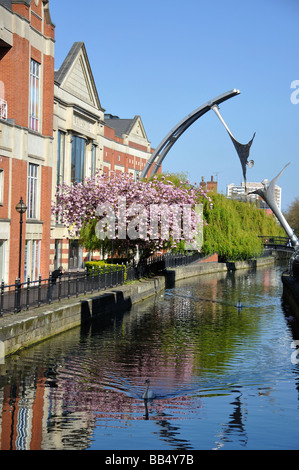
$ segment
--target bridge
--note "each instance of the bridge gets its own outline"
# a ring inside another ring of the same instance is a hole
[[[295,249],[292,245],[290,240],[291,239],[287,237],[273,236],[259,236],[262,240],[265,249],[271,249],[273,250],[286,252],[293,253]]]

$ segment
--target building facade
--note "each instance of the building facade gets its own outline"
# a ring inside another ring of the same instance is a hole
[[[63,182],[70,184],[81,182],[87,177],[92,176],[97,169],[108,176],[112,173],[130,172],[136,179],[153,151],[146,135],[140,116],[136,116],[131,119],[121,119],[105,112],[101,105],[84,42],[75,42],[61,66],[55,73],[54,94],[54,149],[52,191],[52,201],[55,197],[56,187]],[[91,258],[96,259],[100,257],[99,253],[89,253],[79,246],[78,240],[70,239],[68,230],[52,217],[50,265],[50,270],[63,266],[66,270],[78,269],[82,268],[86,260]]]
[[[0,0],[0,103],[1,107],[0,124],[0,279],[12,284],[18,276],[19,260],[21,264],[21,280],[27,279],[36,280],[39,274],[47,278],[49,271],[50,245],[50,222],[53,152],[53,113],[55,28],[50,17],[48,0]],[[15,208],[22,197],[28,209],[23,215],[22,254],[20,258],[20,216]]]
[[[98,170],[109,176],[111,172],[130,172],[136,179],[153,150],[147,137],[140,115],[127,120],[106,113],[101,105],[84,42],[74,43],[59,69],[54,71],[55,27],[50,17],[49,0],[0,0],[0,279],[12,285],[20,273],[21,281],[35,281],[40,276],[47,278],[50,271],[61,265],[67,270],[82,268],[85,260],[92,256],[80,247],[77,240],[70,239],[68,230],[51,216],[51,203],[55,200],[56,186],[63,182],[70,184],[80,182]],[[21,251],[20,246],[20,215],[15,208],[22,197],[27,209],[23,216]]]

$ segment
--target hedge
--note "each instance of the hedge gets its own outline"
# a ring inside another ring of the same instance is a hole
[[[85,266],[88,273],[90,273],[94,272],[94,274],[98,274],[100,269],[100,273],[103,274],[105,273],[105,267],[106,269],[106,274],[111,273],[111,266],[114,272],[118,271],[116,270],[120,271],[124,268],[124,281],[126,281],[127,275],[127,268],[125,263],[121,264],[115,264],[113,263],[112,265],[106,261],[100,260],[102,261],[91,261],[85,262]]]

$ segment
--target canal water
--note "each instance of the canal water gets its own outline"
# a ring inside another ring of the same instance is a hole
[[[114,315],[110,319],[70,331],[25,350],[7,359],[0,367],[0,435],[1,449],[84,450],[134,450],[189,451],[203,449],[299,449],[299,357],[296,352],[297,325],[288,306],[282,299],[281,273],[286,266],[276,265],[255,270],[206,275],[178,282],[155,297],[132,307],[130,311]],[[155,400],[144,402],[145,379],[150,379],[150,387],[156,394]],[[236,308],[238,301],[242,301],[242,309]]]

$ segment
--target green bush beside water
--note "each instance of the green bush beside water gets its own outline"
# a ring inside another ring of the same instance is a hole
[[[257,236],[281,236],[285,237],[286,233],[278,223],[274,215],[269,215],[265,211],[258,208],[255,204],[229,199],[220,194],[209,193],[213,203],[213,209],[210,209],[210,202],[204,201],[204,218],[208,225],[204,226],[202,252],[207,255],[215,253],[227,260],[244,260],[258,256],[262,253],[263,249],[262,241]]]
[[[116,263],[111,264],[111,262],[103,261],[104,260],[100,261],[89,261],[85,263],[85,266],[88,273],[90,273],[94,272],[95,275],[102,274],[107,274],[111,273],[111,268],[113,272],[120,271],[124,268],[124,281],[126,281],[127,275],[127,271],[126,264]]]

